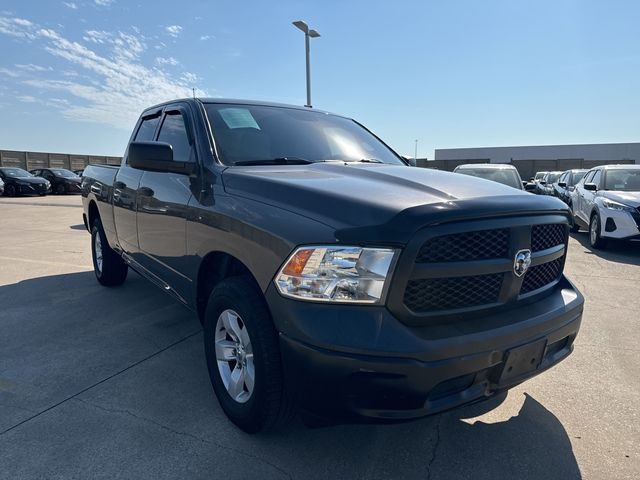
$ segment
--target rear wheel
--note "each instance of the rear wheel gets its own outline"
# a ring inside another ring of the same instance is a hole
[[[601,237],[601,221],[598,213],[594,213],[591,218],[589,228],[589,239],[591,247],[595,249],[604,249],[606,246],[606,239]]]
[[[93,223],[91,232],[92,242],[92,256],[95,275],[100,284],[107,286],[115,286],[120,285],[125,281],[128,270],[128,266],[124,261],[108,244],[100,219],[96,218]]]
[[[281,425],[291,418],[293,407],[285,388],[277,334],[264,298],[252,279],[246,276],[230,277],[222,282],[211,292],[205,315],[204,336],[206,357],[211,382],[221,407],[229,419],[241,429],[249,433],[269,430]]]

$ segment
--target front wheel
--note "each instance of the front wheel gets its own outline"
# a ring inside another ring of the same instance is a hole
[[[248,433],[270,430],[285,423],[290,419],[293,408],[285,387],[277,333],[262,293],[249,276],[230,277],[222,282],[211,292],[205,315],[204,326],[205,351],[210,380],[221,407],[229,419],[241,429]]]
[[[606,239],[601,237],[601,223],[600,218],[598,213],[594,213],[591,218],[589,229],[589,238],[591,247],[595,249],[604,249],[606,246]]]
[[[94,272],[99,283],[105,286],[115,286],[120,285],[125,281],[128,270],[128,266],[124,261],[108,244],[103,228],[99,219],[95,219],[93,223],[91,232],[92,244],[92,256],[94,268]]]
[[[58,184],[55,189],[55,193],[59,195],[62,195],[66,193],[66,189],[64,185],[62,184]]]
[[[16,196],[17,193],[16,188],[14,185],[7,185],[5,188],[5,195],[12,197]]]

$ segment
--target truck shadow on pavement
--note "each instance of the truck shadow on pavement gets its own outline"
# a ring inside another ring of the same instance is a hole
[[[502,397],[414,422],[391,425],[339,425],[308,430],[299,420],[281,432],[255,436],[246,435],[228,422],[215,399],[206,370],[200,325],[194,315],[132,272],[122,287],[108,289],[98,286],[91,271],[31,279],[0,287],[0,464],[7,478],[55,476],[68,479],[83,471],[83,477],[170,478],[243,478],[492,479],[576,479],[582,477],[567,433],[557,417],[528,394],[517,416],[493,423],[467,421],[499,405]]]

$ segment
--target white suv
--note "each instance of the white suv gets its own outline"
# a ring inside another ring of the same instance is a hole
[[[577,185],[571,195],[574,224],[573,230],[577,231],[580,226],[588,228],[590,244],[594,248],[605,248],[607,238],[626,239],[640,239],[640,165],[607,165],[591,169]]]

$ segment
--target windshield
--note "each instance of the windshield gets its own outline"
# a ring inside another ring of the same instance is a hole
[[[547,184],[551,184],[556,182],[561,174],[562,174],[562,172],[559,172],[555,173],[549,173],[547,178],[546,180]]]
[[[19,168],[5,168],[1,171],[8,177],[18,178],[33,177],[33,175],[27,171]]]
[[[604,189],[607,190],[634,192],[640,191],[640,169],[612,169],[606,171],[605,178],[605,184]]]
[[[349,161],[367,161],[401,165],[406,165],[390,149],[365,129],[352,120],[337,116],[314,111],[281,107],[223,104],[206,104],[205,108],[211,125],[219,157],[223,164],[230,165],[246,162],[258,163],[281,159],[312,162],[332,160]]]
[[[55,176],[67,178],[74,178],[78,176],[73,172],[69,170],[56,168],[49,169]]]
[[[537,172],[535,176],[535,180],[541,180],[547,172]]]
[[[490,180],[518,189],[522,189],[522,184],[516,172],[510,169],[493,169],[471,168],[465,168],[457,171],[457,173],[473,176]]]
[[[571,185],[575,185],[584,177],[587,172],[587,170],[576,170],[578,171],[573,171],[571,178]]]

